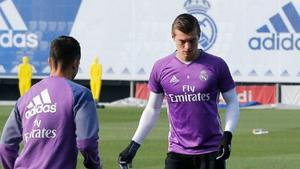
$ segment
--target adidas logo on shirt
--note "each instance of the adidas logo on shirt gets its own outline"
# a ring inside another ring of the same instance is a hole
[[[37,34],[31,33],[26,33],[26,31],[29,31],[16,7],[12,1],[13,0],[5,0],[2,2],[0,2],[0,47],[8,48],[13,47],[21,48],[26,47],[34,48],[38,46],[38,38]]]
[[[32,117],[41,113],[55,113],[56,111],[56,103],[53,104],[49,95],[48,90],[49,89],[45,89],[38,95],[34,97],[33,98],[31,102],[26,106],[27,110],[25,114],[25,118],[28,119]]]
[[[177,79],[175,75],[173,75],[169,82],[175,84],[179,82],[179,80]]]

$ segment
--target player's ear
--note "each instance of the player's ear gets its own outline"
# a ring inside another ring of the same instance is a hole
[[[53,61],[50,56],[49,58],[48,56],[48,64],[50,67],[50,69],[53,65]]]
[[[173,40],[175,40],[175,35],[173,31],[172,31],[171,35]]]
[[[57,68],[53,59],[54,58],[48,57],[48,64],[50,68],[50,70],[53,70]]]
[[[78,59],[74,60],[74,61],[72,65],[73,70],[74,69],[78,69],[80,62],[80,61],[81,60]]]

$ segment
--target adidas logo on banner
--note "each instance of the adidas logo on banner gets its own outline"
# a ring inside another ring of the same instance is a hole
[[[266,24],[257,29],[258,37],[253,37],[249,40],[248,44],[251,49],[256,50],[264,50],[262,49],[269,50],[300,50],[300,18],[299,13],[296,8],[294,4],[291,2],[282,7],[283,14],[278,13],[269,18],[270,26]]]
[[[20,48],[27,47],[34,48],[38,46],[38,38],[37,34],[31,33],[23,33],[29,30],[27,28],[20,14],[12,1],[13,0],[5,0],[1,2],[0,3],[0,47],[6,47],[4,48],[15,47]]]
[[[179,80],[177,79],[175,75],[173,75],[169,82],[175,84],[179,82]]]
[[[31,117],[41,113],[55,113],[56,111],[56,103],[53,104],[49,95],[48,90],[49,89],[45,89],[38,95],[34,97],[33,97],[32,101],[28,104],[26,108],[28,109],[25,114],[25,118],[27,119],[31,118]]]
[[[26,31],[27,29],[26,25],[25,24],[15,6],[11,0],[5,0],[7,1],[3,1],[0,5],[2,11],[4,15],[0,16],[0,30],[9,30],[8,26],[10,25],[14,31],[15,30]],[[4,17],[5,18],[6,17],[8,23],[6,25]]]

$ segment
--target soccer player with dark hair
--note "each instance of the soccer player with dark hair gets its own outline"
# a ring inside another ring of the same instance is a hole
[[[232,134],[236,128],[239,117],[239,106],[235,89],[235,84],[232,78],[228,67],[224,60],[218,57],[198,49],[198,43],[201,32],[198,21],[195,17],[189,14],[180,14],[174,21],[172,25],[172,37],[176,45],[177,50],[173,53],[159,60],[154,65],[150,77],[148,85],[150,92],[149,100],[144,110],[140,120],[139,125],[128,147],[121,152],[119,156],[119,164],[121,169],[131,168],[132,161],[138,149],[158,119],[164,97],[166,97],[168,105],[169,133],[169,143],[167,156],[165,162],[165,169],[225,169],[225,160],[229,158],[231,150],[231,144]],[[221,93],[227,105],[225,113],[225,127],[223,132],[220,117],[218,111],[218,101],[220,92]]]
[[[0,142],[0,160],[4,169],[22,168],[39,169],[76,169],[78,150],[83,154],[85,167],[91,169],[100,169],[101,165],[98,150],[98,133],[99,129],[96,108],[90,91],[86,88],[71,81],[75,78],[79,67],[81,55],[80,45],[76,39],[66,36],[60,36],[52,41],[51,45],[50,54],[48,61],[51,69],[50,76],[33,85],[29,91],[23,96],[19,98],[12,111],[4,127]],[[19,145],[22,140],[25,145],[19,155]]]

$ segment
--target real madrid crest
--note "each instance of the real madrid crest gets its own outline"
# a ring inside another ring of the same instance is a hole
[[[199,78],[201,81],[207,81],[209,77],[208,78],[208,74],[205,70],[201,70],[203,71],[200,71]]]
[[[184,4],[184,8],[186,9],[188,13],[193,15],[194,16],[198,19],[201,30],[201,33],[200,38],[198,43],[202,48],[205,52],[206,51],[211,48],[214,43],[215,43],[217,35],[217,28],[215,24],[215,23],[211,17],[207,15],[207,11],[211,8],[210,3],[209,4],[208,0],[186,0],[186,2]]]

